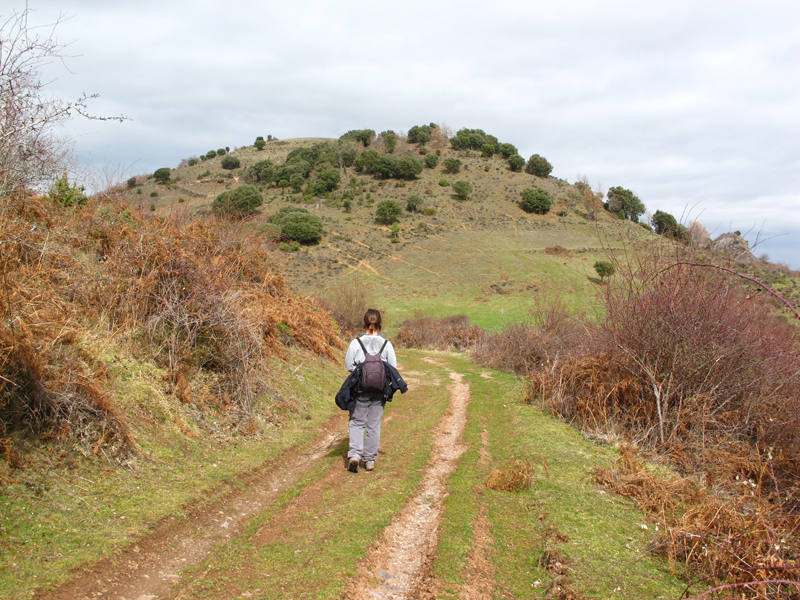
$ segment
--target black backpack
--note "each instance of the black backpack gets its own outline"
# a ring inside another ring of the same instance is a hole
[[[365,355],[365,359],[361,366],[361,376],[359,388],[361,392],[383,392],[386,384],[386,369],[383,361],[381,357],[382,352],[388,342],[386,339],[377,354],[369,354],[366,349],[360,338],[356,338]]]

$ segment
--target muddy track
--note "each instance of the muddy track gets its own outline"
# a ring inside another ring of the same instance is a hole
[[[115,555],[88,568],[82,575],[54,590],[35,595],[36,600],[93,600],[99,598],[106,600],[155,600],[170,597],[172,587],[180,578],[181,571],[200,562],[216,547],[237,535],[248,521],[272,505],[284,490],[290,487],[317,462],[345,439],[344,429],[345,415],[337,414],[327,423],[305,453],[298,453],[296,447],[288,449],[279,456],[240,478],[241,488],[237,487],[213,504],[189,511],[188,517],[183,520],[169,518],[161,522],[154,531]]]
[[[476,517],[473,522],[473,545],[469,558],[469,564],[468,577],[460,597],[466,600],[491,600],[494,586],[493,573],[493,565],[491,559],[491,548],[493,541],[491,534],[491,526],[488,516],[488,510],[485,500],[485,491],[482,483],[476,487],[475,493],[481,500]],[[480,466],[487,469],[491,462],[491,456],[489,452],[488,430],[484,429],[481,434]]]
[[[414,598],[428,585],[430,564],[438,544],[438,532],[448,478],[455,470],[459,460],[466,448],[461,440],[467,420],[467,408],[470,397],[470,389],[459,373],[451,372],[450,404],[435,433],[432,455],[423,478],[416,493],[386,529],[382,537],[369,551],[356,576],[348,584],[345,597],[349,599],[386,600],[402,600]]]

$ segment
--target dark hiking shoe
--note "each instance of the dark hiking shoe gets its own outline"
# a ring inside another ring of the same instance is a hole
[[[370,471],[374,470],[375,466],[375,461],[366,461],[365,465],[365,469],[366,471]]]
[[[358,472],[359,460],[357,457],[349,457],[348,462],[347,469],[351,472],[356,473]]]

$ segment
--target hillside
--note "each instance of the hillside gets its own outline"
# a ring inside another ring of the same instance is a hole
[[[273,254],[294,290],[321,298],[338,299],[344,288],[359,287],[359,293],[377,303],[390,315],[391,328],[412,316],[466,314],[478,324],[492,330],[525,319],[531,305],[548,305],[555,297],[578,312],[593,309],[598,280],[593,265],[619,250],[626,252],[639,243],[663,249],[665,238],[603,209],[604,197],[583,182],[572,183],[510,170],[508,161],[499,154],[487,157],[477,150],[454,150],[438,129],[434,129],[431,140],[425,144],[411,143],[399,136],[391,157],[410,156],[422,160],[431,153],[439,156],[435,168],[425,168],[413,179],[380,178],[339,164],[340,182],[334,191],[318,194],[311,192],[315,168],[297,189],[256,182],[264,203],[245,223],[263,236],[272,248],[287,250]],[[266,141],[262,150],[247,145],[190,166],[187,158],[171,172],[169,184],[156,183],[152,176],[135,177],[120,194],[143,214],[208,214],[217,195],[253,180],[249,169],[263,160],[280,166],[291,152],[325,145],[349,148],[355,153],[369,149],[387,155],[380,136],[365,149],[361,143],[317,138]],[[290,248],[280,244],[280,231],[267,220],[284,207],[300,206],[322,219],[323,233],[319,243]],[[715,250],[709,261],[738,265],[796,301],[800,297],[795,272],[753,258],[740,237],[745,249],[735,254]],[[527,213],[519,207],[520,193],[527,188],[542,188],[552,195],[553,205],[546,215]],[[376,207],[384,200],[393,200],[403,209],[414,195],[422,201],[414,213],[402,209],[395,229],[376,221]],[[471,183],[473,190],[467,200],[458,200],[451,185],[459,179]],[[444,171],[447,158],[461,161],[461,170],[453,175]],[[220,163],[227,156],[238,158],[239,168],[225,170]]]
[[[755,283],[673,267],[675,259],[724,263],[767,282],[791,298],[798,291],[795,273],[751,259],[743,262],[662,236],[604,209],[601,196],[586,185],[511,170],[507,158],[475,149],[454,150],[437,128],[425,145],[398,137],[390,159],[437,157],[436,164],[409,178],[366,173],[358,153],[387,157],[386,137],[363,143],[317,138],[269,141],[138,177],[79,206],[60,207],[46,198],[27,197],[5,203],[0,211],[3,270],[0,391],[0,598],[253,598],[309,597],[466,598],[672,598],[710,585],[794,571],[793,528],[796,472],[796,335]],[[379,470],[351,477],[341,468],[348,424],[331,400],[342,378],[343,342],[368,305],[380,308],[412,391],[389,406]],[[272,217],[288,207],[304,209],[323,223],[319,243],[292,244]],[[263,202],[245,218],[215,215],[214,199],[247,185],[255,186]],[[518,204],[523,190],[537,187],[554,200],[546,214],[525,213]],[[396,226],[376,221],[376,208],[391,199],[402,208]],[[594,264],[609,259],[617,268],[613,286],[599,279]],[[451,352],[459,327],[468,332],[472,356]],[[308,161],[291,183],[286,157]],[[467,199],[456,198],[455,181],[472,184]],[[444,173],[447,158],[461,161],[459,173]],[[252,175],[258,164],[271,174],[262,181]],[[712,543],[726,535],[737,542],[729,547]],[[413,212],[404,209],[414,196],[421,200]],[[780,584],[766,595],[782,598]],[[320,189],[335,174],[338,185]],[[240,165],[223,169],[226,157]]]
[[[480,324],[493,329],[523,318],[531,303],[548,302],[557,295],[577,309],[587,310],[595,284],[594,262],[606,256],[609,248],[654,235],[631,223],[620,221],[603,210],[600,199],[584,185],[571,185],[561,180],[510,171],[507,160],[498,155],[488,158],[473,150],[455,151],[437,134],[423,147],[400,138],[392,156],[425,157],[420,152],[440,154],[437,167],[424,169],[414,180],[380,179],[357,171],[352,167],[341,168],[341,183],[336,191],[319,196],[302,191],[259,184],[265,202],[246,223],[269,241],[277,239],[275,229],[266,220],[284,206],[302,206],[322,219],[324,231],[320,243],[301,246],[299,251],[275,253],[292,288],[324,298],[345,286],[353,286],[352,277],[390,314],[393,325],[421,311],[434,316],[465,312]],[[145,214],[208,213],[216,196],[245,182],[249,168],[263,159],[279,164],[294,150],[336,140],[311,139],[269,141],[261,152],[252,146],[235,149],[226,155],[240,159],[239,169],[223,170],[220,156],[174,169],[167,185],[155,183],[151,177],[139,177],[135,187],[124,190],[122,196]],[[403,209],[412,195],[423,199],[418,212],[402,211],[396,231],[375,221],[376,205],[385,200],[395,200]],[[533,187],[545,188],[555,200],[547,215],[528,214],[519,208],[520,191]],[[469,181],[474,189],[466,201],[456,199],[451,184],[459,180]],[[444,173],[445,159],[456,158],[463,164],[457,174]],[[481,317],[488,313],[498,317],[490,322]]]

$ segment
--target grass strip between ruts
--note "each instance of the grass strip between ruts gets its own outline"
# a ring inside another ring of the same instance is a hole
[[[608,465],[616,454],[613,448],[594,445],[573,428],[520,401],[521,381],[512,374],[484,369],[456,355],[446,363],[466,375],[472,394],[465,440],[470,447],[450,482],[434,573],[438,579],[443,597],[458,597],[468,574],[468,556],[473,543],[472,523],[482,501],[487,507],[491,527],[495,598],[542,597],[554,578],[545,566],[547,553],[557,552],[566,562],[565,580],[579,593],[588,598],[678,598],[687,584],[670,572],[665,562],[646,551],[651,534],[641,526],[647,523],[642,513],[629,502],[597,489],[589,477],[593,465]],[[524,492],[493,491],[483,484],[491,468],[505,468],[515,459],[527,460],[535,469],[532,489]],[[487,427],[492,467],[479,466],[482,428]]]

